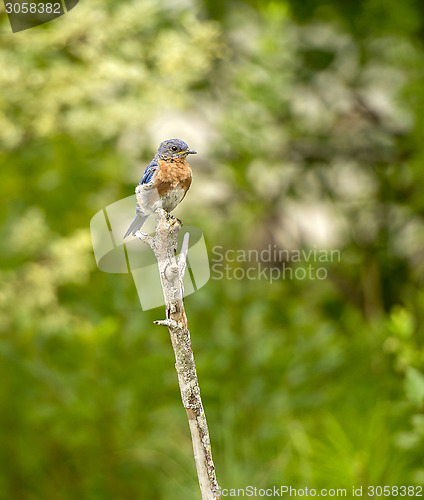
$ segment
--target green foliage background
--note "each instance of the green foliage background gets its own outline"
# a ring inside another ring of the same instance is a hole
[[[419,1],[363,0],[359,2],[183,0],[89,0],[54,22],[13,35],[3,9],[0,14],[0,196],[1,200],[0,383],[0,498],[10,500],[199,499],[186,416],[180,401],[168,334],[151,323],[164,315],[162,309],[141,312],[131,276],[105,274],[96,269],[89,231],[89,220],[98,210],[130,194],[161,139],[180,136],[201,153],[191,161],[196,176],[190,194],[176,213],[187,225],[201,227],[209,249],[262,249],[267,248],[340,249],[341,262],[327,263],[327,280],[213,280],[185,300],[220,485],[226,488],[288,484],[301,488],[349,488],[361,485],[407,485],[424,483],[424,352],[423,348],[424,212],[424,16]]]

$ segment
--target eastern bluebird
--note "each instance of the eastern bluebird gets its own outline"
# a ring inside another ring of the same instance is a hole
[[[156,154],[151,162],[145,170],[140,182],[135,191],[137,200],[136,215],[130,226],[125,234],[124,238],[131,234],[134,235],[141,228],[148,216],[155,212],[156,209],[161,208],[170,212],[181,202],[190,186],[192,179],[191,169],[186,160],[187,154],[196,154],[196,151],[190,150],[187,144],[183,141],[179,139],[170,139],[161,143]]]

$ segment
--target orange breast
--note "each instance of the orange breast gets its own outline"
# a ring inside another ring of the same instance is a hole
[[[156,185],[160,197],[166,194],[170,189],[179,188],[186,192],[191,185],[192,177],[191,169],[188,163],[184,160],[179,160],[170,162],[160,159],[158,162],[160,167],[156,178]]]

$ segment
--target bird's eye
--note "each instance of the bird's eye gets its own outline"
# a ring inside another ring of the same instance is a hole
[[[177,146],[174,145],[174,147],[173,145],[171,149],[174,151],[177,151],[178,150]]]

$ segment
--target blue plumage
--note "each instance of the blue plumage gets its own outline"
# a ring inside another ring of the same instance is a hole
[[[154,175],[158,170],[159,169],[159,165],[157,161],[153,160],[146,168],[142,177],[139,184],[148,184],[152,179]]]

